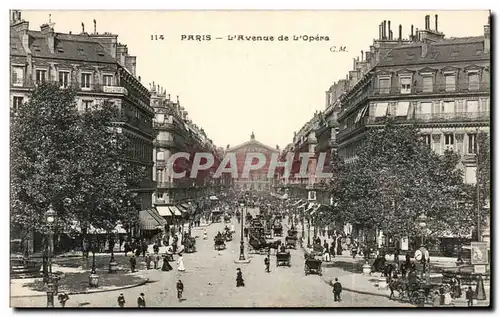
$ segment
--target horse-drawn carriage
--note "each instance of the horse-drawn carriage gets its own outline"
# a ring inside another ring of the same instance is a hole
[[[273,227],[273,230],[274,236],[282,236],[283,234],[283,227],[281,223],[275,223]]]
[[[322,274],[322,261],[311,256],[306,256],[304,271],[305,269],[305,275],[312,274],[318,274],[320,277]]]
[[[224,234],[225,241],[227,241],[228,242],[233,240],[232,233],[231,231],[227,230]]]
[[[291,230],[288,230],[288,234],[286,238],[285,239],[285,247],[288,248],[296,249],[296,243],[298,239],[298,234],[297,230],[293,229],[289,229]]]
[[[267,227],[264,231],[264,235],[266,239],[272,239],[272,231],[268,228]]]
[[[231,217],[230,215],[226,213],[224,216],[224,223],[230,223],[231,221]]]
[[[195,238],[187,235],[184,238],[184,247],[185,247],[184,251],[187,253],[192,253],[196,252],[196,249],[195,245],[196,241]]]
[[[212,211],[212,222],[221,222],[222,212],[221,210],[217,208]]]
[[[278,252],[276,255],[276,266],[285,266],[285,265],[290,267],[291,265],[291,256],[289,251],[285,252]]]
[[[225,243],[226,241],[224,236],[222,235],[217,235],[214,239],[214,246],[215,250],[222,250],[226,248],[226,244]]]

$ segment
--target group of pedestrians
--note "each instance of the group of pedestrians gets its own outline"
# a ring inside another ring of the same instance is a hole
[[[182,300],[182,296],[184,291],[184,285],[182,281],[178,280],[176,284],[177,298],[180,302]],[[141,308],[145,308],[146,306],[146,302],[145,295],[144,293],[140,293],[139,297],[137,299],[137,307]],[[117,300],[118,305],[120,308],[124,308],[126,304],[126,301],[124,296],[122,292],[118,297]]]

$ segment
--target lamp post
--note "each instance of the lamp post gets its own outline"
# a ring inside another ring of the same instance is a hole
[[[244,207],[246,210],[246,203],[247,205],[246,199],[240,201],[240,206],[242,207],[242,211],[241,230],[240,249],[240,253],[239,260],[241,261],[245,261],[246,259],[244,253],[244,222],[245,212]]]
[[[423,214],[418,217],[419,225],[420,229],[421,227],[421,241],[420,246],[423,246],[424,242],[425,229],[427,224],[427,216],[424,214]]]
[[[48,244],[48,270],[47,297],[47,307],[54,307],[54,303],[55,287],[52,274],[52,267],[53,245],[53,227],[56,217],[56,213],[53,209],[51,204],[46,212],[45,217],[48,229],[48,237],[49,235]]]
[[[117,267],[117,263],[115,262],[114,253],[115,238],[113,233],[112,232],[110,236],[109,243],[110,247],[111,255],[109,266],[109,273],[113,273],[116,272]]]

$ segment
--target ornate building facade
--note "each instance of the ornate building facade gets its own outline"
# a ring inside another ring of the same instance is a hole
[[[253,132],[250,139],[250,140],[234,147],[228,147],[225,153],[234,153],[236,156],[237,164],[238,178],[233,180],[233,188],[238,191],[248,190],[251,191],[271,191],[274,184],[274,177],[268,177],[268,173],[272,155],[280,155],[279,147],[273,148],[262,143],[256,140]],[[245,164],[256,164],[256,162],[246,162],[248,152],[249,153],[261,153],[266,157],[266,162],[263,167],[249,173],[248,178],[242,175]]]

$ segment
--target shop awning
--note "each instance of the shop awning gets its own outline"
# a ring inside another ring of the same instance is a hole
[[[314,203],[309,203],[306,208],[305,212],[308,213],[313,210],[314,207],[315,209],[316,204]]]
[[[169,206],[170,211],[172,212],[174,216],[181,216],[182,214],[182,213],[177,206]]]
[[[150,209],[141,210],[139,213],[140,226],[142,230],[148,230],[163,229],[165,224],[167,223],[165,219],[161,216],[159,214],[157,210],[152,208]]]
[[[190,210],[190,205],[188,204],[180,204],[176,206],[179,208],[178,209],[183,213],[191,211]]]
[[[296,202],[292,205],[295,206],[296,206],[300,204],[301,202],[302,204],[302,200],[300,200]]]
[[[98,228],[93,227],[95,226],[90,225],[88,232],[90,234],[104,234],[113,233],[124,234],[127,232],[126,231],[121,224],[118,224],[109,232],[106,230]],[[69,225],[69,229],[72,231],[76,232],[81,233],[81,227],[78,221],[72,221]]]
[[[164,217],[168,217],[173,215],[173,214],[170,209],[169,206],[156,206],[156,208],[160,216]]]
[[[309,203],[305,202],[304,203],[298,206],[298,207],[296,208],[301,209],[307,206],[308,204]]]

